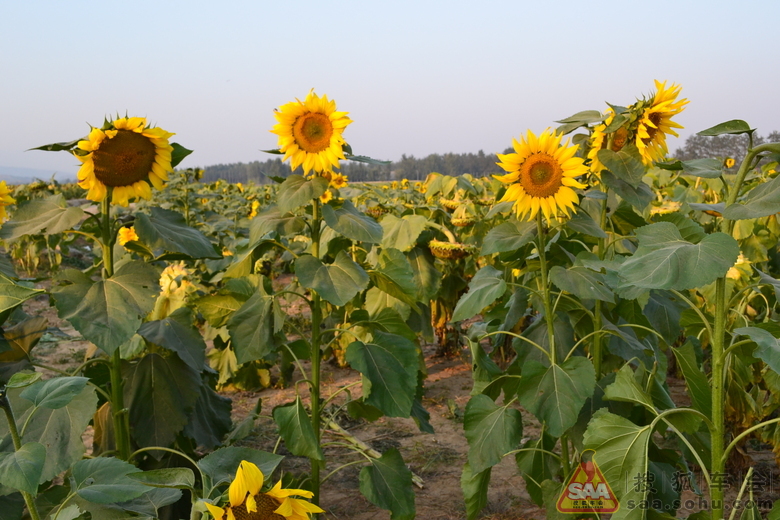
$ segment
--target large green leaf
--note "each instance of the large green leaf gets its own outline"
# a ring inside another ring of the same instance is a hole
[[[182,360],[192,368],[199,371],[204,368],[206,344],[197,328],[192,325],[192,311],[186,307],[182,307],[163,320],[152,321],[144,323],[138,330],[138,334],[148,341],[177,353]]]
[[[227,321],[228,328],[238,364],[261,359],[273,351],[274,347],[273,337],[274,329],[273,296],[266,293],[261,283],[256,293],[243,304]]]
[[[413,343],[400,336],[374,331],[372,343],[356,341],[347,346],[346,361],[363,375],[363,393],[365,402],[383,411],[385,415],[392,417],[409,417],[415,396],[417,384],[417,374],[419,361],[417,349]]]
[[[278,207],[271,207],[258,214],[250,223],[250,244],[256,244],[268,233],[274,231],[283,236],[300,234],[305,228],[306,223],[304,219],[291,213],[282,214]]]
[[[742,120],[730,120],[697,133],[697,135],[704,136],[716,136],[726,134],[736,134],[751,133],[755,129],[751,129],[748,123]]]
[[[188,226],[183,216],[176,212],[156,207],[151,207],[151,217],[143,213],[137,213],[135,218],[134,227],[140,240],[159,255],[156,251],[159,250],[170,253],[181,253],[192,258],[222,258],[221,254],[216,252],[210,241],[199,231]]]
[[[249,298],[233,294],[216,294],[202,297],[195,301],[195,306],[212,327],[219,328],[226,325],[227,321],[244,303]]]
[[[415,284],[415,274],[405,255],[398,249],[389,248],[383,250],[379,256],[377,269],[369,271],[370,278],[376,287],[416,309],[418,300],[418,288]]]
[[[742,327],[734,330],[735,334],[746,336],[756,343],[758,347],[754,353],[754,356],[762,360],[775,372],[780,373],[780,342],[769,332],[761,328],[755,327]]]
[[[336,306],[343,306],[348,302],[359,292],[368,287],[369,275],[342,250],[336,257],[334,262],[328,265],[324,264],[318,259],[310,255],[300,256],[295,262],[295,271],[302,286],[317,291],[322,298]]]
[[[94,388],[87,386],[65,406],[55,409],[37,407],[30,401],[21,397],[22,388],[12,388],[7,391],[20,433],[22,442],[26,444],[33,442],[43,445],[46,450],[46,459],[40,476],[39,483],[48,481],[67,469],[75,462],[81,459],[85,451],[82,435],[92,418],[97,408],[97,398]],[[0,435],[3,439],[0,451],[13,451],[7,423],[4,419],[0,424]],[[43,385],[45,382],[39,381],[35,385]]]
[[[198,466],[208,478],[207,489],[232,481],[241,462],[245,460],[258,466],[262,473],[267,476],[272,474],[285,457],[278,455],[246,447],[224,447],[213,452],[198,461]]]
[[[604,274],[595,272],[585,267],[577,266],[566,268],[559,266],[554,266],[550,271],[550,280],[558,287],[562,290],[573,294],[582,299],[594,299],[614,303],[614,295],[605,282],[604,278]]]
[[[415,247],[406,255],[413,272],[414,284],[417,288],[417,296],[420,302],[426,302],[432,299],[436,294],[441,286],[442,278],[442,273],[436,269],[434,256],[426,249]]]
[[[528,451],[519,451],[515,456],[517,466],[526,484],[526,490],[537,505],[543,505],[543,499],[542,482],[553,478],[557,473],[560,466],[559,460],[551,454],[557,442],[556,438],[543,432],[541,438],[530,440],[523,445],[522,449]]]
[[[637,504],[647,498],[649,486],[635,486],[635,477],[647,475],[649,470],[648,463],[648,450],[652,431],[650,426],[637,426],[627,419],[609,412],[604,408],[595,413],[587,428],[584,437],[585,449],[593,449],[595,453],[594,458],[605,479],[621,504],[627,504],[629,500]],[[644,519],[647,513],[647,509],[622,507],[612,516],[612,520],[635,519]]]
[[[371,465],[363,468],[360,473],[360,491],[370,502],[384,509],[390,510],[392,520],[410,520],[414,518],[415,514],[414,492],[412,486],[412,473],[406,466],[398,450],[392,448],[383,453],[380,459],[373,459]]]
[[[287,212],[308,204],[314,199],[321,196],[328,188],[328,181],[322,177],[316,176],[310,179],[307,179],[300,175],[294,174],[286,178],[284,182],[279,186],[279,190],[277,194],[277,204],[281,212]]]
[[[616,152],[610,149],[602,149],[597,152],[599,161],[615,176],[635,188],[639,186],[645,173],[645,167],[642,161],[642,158],[637,148],[634,144],[628,144],[620,150]]]
[[[730,205],[724,211],[723,216],[728,219],[735,220],[758,218],[772,215],[778,212],[780,208],[780,177],[776,177],[768,181],[753,188],[741,202]]]
[[[195,476],[191,468],[164,468],[160,469],[127,474],[130,479],[141,483],[147,486],[162,488],[189,489],[194,489],[195,485]]]
[[[538,418],[545,426],[545,431],[555,437],[559,437],[567,430],[576,423],[578,415],[588,397],[592,395],[596,382],[594,369],[590,360],[584,357],[572,357],[560,365],[552,365],[548,367],[534,360],[526,361],[522,369],[522,376],[518,390],[518,399],[521,404]]]
[[[680,347],[671,349],[676,359],[685,379],[689,395],[691,398],[692,406],[710,419],[712,416],[712,399],[710,386],[706,375],[699,367],[697,363],[693,345],[690,340]]]
[[[128,501],[123,501],[115,505],[125,511],[136,513],[145,518],[158,518],[158,510],[163,507],[177,502],[184,494],[178,489],[172,489],[159,488],[148,490],[140,496]],[[99,514],[93,514],[92,518],[102,518]],[[128,474],[129,478],[135,474]]]
[[[33,288],[18,284],[0,273],[0,312],[4,312],[17,306],[27,300],[45,292],[44,290]]]
[[[280,434],[284,440],[287,448],[293,455],[322,460],[324,456],[317,440],[310,417],[304,408],[299,396],[297,396],[295,402],[288,405],[275,407],[273,411],[273,417],[279,428]]]
[[[138,472],[137,468],[133,465],[116,458],[106,457],[98,457],[80,461],[73,465],[71,477],[71,490],[87,501],[99,504],[110,504],[130,500],[148,492],[149,488],[139,482],[128,478],[127,474]]]
[[[566,221],[565,225],[570,228],[581,233],[594,237],[601,238],[606,238],[607,236],[606,232],[602,230],[598,223],[585,211],[581,211],[571,216],[571,218]]]
[[[383,227],[373,219],[359,212],[349,200],[345,200],[341,207],[335,208],[334,205],[328,204],[322,206],[322,214],[327,225],[342,235],[352,240],[370,243],[381,243],[383,235]]]
[[[652,398],[638,383],[630,366],[626,363],[617,373],[614,382],[605,388],[604,393],[604,399],[609,400],[628,402],[642,406],[654,414],[656,413]]]
[[[464,425],[465,433],[469,446],[468,461],[474,473],[480,473],[500,462],[505,455],[518,447],[522,437],[522,418],[519,410],[511,408],[512,401],[503,406],[496,405],[490,397],[482,394],[471,397],[465,409]]]
[[[123,365],[125,404],[129,409],[133,437],[141,447],[154,446],[166,447],[174,441],[177,434],[181,432],[187,422],[188,414],[196,402],[201,381],[198,372],[192,369],[177,356],[164,357],[155,353],[149,353],[136,363]]]
[[[40,480],[46,456],[46,449],[42,444],[35,442],[27,442],[17,451],[0,453],[0,484],[29,493],[33,496],[37,495]]]
[[[219,395],[205,382],[199,386],[198,397],[192,410],[188,417],[183,434],[196,442],[198,446],[213,449],[221,445],[224,438],[230,432],[233,425],[231,419],[232,399]]]
[[[668,289],[685,290],[704,286],[723,276],[734,263],[739,255],[739,245],[733,238],[723,233],[715,233],[707,236],[696,245],[683,240],[678,228],[673,223],[661,222],[635,229],[640,247],[618,270],[622,287],[637,287],[655,289]]]
[[[74,399],[85,387],[88,381],[87,377],[58,377],[44,381],[40,381],[27,387],[21,392],[20,397],[31,401],[35,406],[40,408],[57,409],[64,407]]]
[[[453,312],[452,322],[468,319],[479,313],[486,307],[494,302],[506,293],[507,286],[503,278],[503,273],[491,266],[486,266],[479,270],[469,283],[469,291],[460,298]]]
[[[406,215],[400,218],[388,213],[381,221],[381,226],[383,230],[382,248],[393,248],[402,251],[407,251],[415,245],[419,236],[425,229],[429,220],[422,215]]]
[[[84,216],[83,210],[77,207],[69,207],[63,195],[59,194],[40,200],[32,200],[19,206],[15,212],[12,220],[4,223],[0,229],[0,239],[11,241],[25,235],[45,234],[49,235],[58,233],[73,228]]]
[[[483,243],[480,255],[484,256],[489,254],[515,251],[520,248],[529,243],[535,238],[537,229],[535,223],[529,222],[520,222],[514,218],[491,229],[485,237]]]
[[[674,344],[680,335],[682,328],[680,324],[681,312],[684,310],[676,296],[665,291],[651,291],[649,299],[643,310],[644,315],[655,330],[661,334],[668,345]]]
[[[487,494],[491,477],[492,467],[487,468],[481,472],[475,474],[471,469],[470,465],[467,461],[463,468],[461,479],[461,487],[466,505],[467,520],[476,520],[480,512],[488,504],[488,498]]]
[[[601,175],[601,181],[608,187],[614,191],[617,195],[639,211],[642,212],[647,205],[653,200],[654,196],[649,186],[641,182],[635,187],[628,182],[615,176],[611,172],[604,170]]]
[[[138,329],[142,320],[153,308],[156,296],[159,291],[157,271],[151,265],[138,261],[130,261],[120,266],[111,278],[92,283],[88,280],[80,279],[78,283],[52,288],[59,317],[68,321],[87,339],[106,352],[111,354],[134,335]]]

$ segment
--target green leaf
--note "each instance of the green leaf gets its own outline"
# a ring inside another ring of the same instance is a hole
[[[147,486],[162,488],[191,489],[195,489],[195,476],[192,470],[188,468],[166,468],[160,469],[127,474],[130,479],[141,483]]]
[[[681,312],[684,310],[676,296],[665,291],[651,291],[649,300],[643,310],[644,315],[655,330],[661,334],[668,345],[673,345],[680,335],[682,328],[680,324]]]
[[[730,120],[697,133],[697,135],[704,136],[716,136],[726,134],[735,134],[752,133],[755,129],[751,129],[748,123],[742,120]]]
[[[193,151],[185,148],[178,143],[170,143],[173,149],[171,153],[171,167],[174,168],[185,158],[193,152]]]
[[[240,364],[264,358],[274,350],[275,346],[273,340],[274,329],[273,296],[266,293],[261,283],[256,293],[250,298],[228,319],[227,324],[238,364]]]
[[[633,186],[622,179],[618,178],[608,171],[604,170],[601,175],[601,179],[604,184],[615,192],[619,196],[640,212],[653,200],[654,195],[649,187],[641,181],[637,186]]]
[[[130,422],[133,426],[133,437],[141,447],[156,446],[168,447],[187,423],[188,413],[195,403],[201,383],[199,374],[176,356],[163,357],[155,353],[148,353],[139,362],[123,366],[124,388],[124,399],[130,415]]]
[[[198,446],[212,449],[221,445],[224,438],[230,432],[233,425],[231,420],[232,400],[217,393],[204,381],[199,388],[198,397],[192,410],[188,417],[183,434],[196,442]]]
[[[517,466],[526,484],[526,490],[537,505],[543,505],[543,491],[541,485],[545,480],[552,479],[557,473],[560,467],[560,461],[552,455],[539,450],[553,451],[558,440],[544,432],[541,438],[529,440],[521,448],[530,451],[520,451],[515,456]]]
[[[719,178],[723,173],[723,161],[721,160],[708,158],[700,158],[681,162],[682,169],[684,174],[694,176],[705,178]]]
[[[585,267],[578,266],[566,268],[559,266],[554,266],[550,271],[550,279],[557,287],[582,299],[592,299],[615,303],[614,295],[605,282],[603,274],[595,272]]]
[[[755,327],[742,327],[734,330],[734,333],[742,336],[746,336],[756,343],[758,347],[754,353],[754,356],[762,360],[775,372],[780,373],[780,344],[777,339],[769,332],[761,328]]]
[[[627,183],[634,188],[638,188],[645,173],[645,167],[642,161],[642,158],[637,148],[634,144],[628,144],[617,152],[607,149],[598,150],[598,160],[617,178]]]
[[[727,206],[723,214],[725,218],[733,220],[739,220],[764,217],[777,213],[780,208],[780,177],[776,177],[768,181],[753,188],[744,199],[743,203],[737,203]]]
[[[99,504],[109,504],[131,500],[150,490],[146,486],[127,477],[128,474],[138,472],[137,468],[133,465],[116,458],[104,457],[99,457],[80,461],[73,465],[71,477],[71,490],[87,501]]]
[[[358,419],[362,418],[370,422],[376,421],[384,415],[381,410],[373,406],[367,404],[362,400],[352,400],[347,403],[347,411],[351,417]]]
[[[566,222],[566,226],[575,231],[577,231],[592,237],[601,238],[606,238],[607,234],[602,230],[597,222],[585,211],[581,211],[575,214]]]
[[[111,278],[92,283],[88,280],[81,280],[77,283],[52,288],[59,317],[69,321],[84,337],[109,354],[111,354],[134,335],[141,324],[142,320],[154,307],[155,297],[159,291],[157,271],[151,265],[138,261],[130,261],[120,266]]]
[[[417,298],[418,288],[415,284],[414,272],[405,255],[399,250],[390,248],[382,251],[379,256],[377,269],[369,271],[369,275],[371,280],[377,288],[409,305],[417,310]]]
[[[428,219],[420,215],[406,215],[400,218],[390,214],[384,216],[380,224],[383,230],[382,248],[393,248],[402,251],[407,251],[415,246],[417,239],[427,226]]]
[[[279,190],[277,194],[277,205],[282,213],[288,212],[308,204],[314,199],[320,197],[328,188],[328,181],[322,177],[316,176],[308,180],[301,175],[293,174],[286,178],[284,182],[279,186]]]
[[[560,365],[552,365],[548,367],[534,360],[526,361],[522,369],[522,376],[518,390],[518,399],[521,404],[538,418],[545,426],[545,431],[555,437],[559,437],[576,423],[579,413],[586,401],[592,394],[596,384],[595,372],[591,361],[584,357],[572,357]]]
[[[451,321],[454,322],[468,319],[479,313],[486,307],[491,304],[504,295],[506,291],[507,287],[506,283],[503,279],[503,273],[491,266],[485,266],[477,272],[469,283],[469,291],[461,297],[454,310]]]
[[[600,409],[595,413],[588,426],[584,436],[584,447],[595,451],[594,460],[621,504],[626,504],[631,500],[638,504],[647,498],[649,486],[634,486],[634,477],[648,474],[648,450],[652,431],[649,425],[640,427],[620,416],[610,413],[605,409]],[[630,509],[622,506],[612,517],[613,520],[632,519],[644,519],[646,510],[640,508]]]
[[[418,247],[415,247],[406,255],[413,272],[414,284],[417,288],[417,298],[422,302],[427,302],[433,298],[439,290],[442,280],[442,273],[435,268],[435,259],[429,250]]]
[[[25,235],[43,234],[47,235],[56,234],[72,228],[81,221],[85,214],[79,207],[69,207],[62,193],[40,200],[32,200],[19,206],[15,212],[12,220],[4,223],[0,229],[0,239],[12,241]]]
[[[331,204],[322,205],[322,215],[328,226],[347,238],[357,241],[371,243],[378,243],[382,242],[383,234],[383,227],[373,219],[359,212],[348,199],[337,209]]]
[[[53,409],[51,410],[62,408],[72,401],[76,396],[82,392],[88,381],[87,377],[58,377],[45,381],[41,381],[25,388],[19,396],[30,401],[37,407],[42,408]]]
[[[461,477],[461,487],[466,505],[467,520],[476,520],[482,510],[488,504],[488,498],[487,494],[491,477],[492,467],[486,469],[479,473],[474,474],[468,461],[464,466]]]
[[[8,390],[8,395],[18,426],[26,424],[21,439],[23,443],[38,443],[46,447],[46,456],[39,482],[43,483],[52,479],[68,468],[75,462],[81,459],[85,451],[85,446],[81,436],[90,422],[97,408],[97,397],[93,387],[87,386],[65,406],[55,409],[37,407],[30,401],[20,397],[22,389],[16,388]],[[3,440],[0,451],[9,451],[13,449],[6,421],[0,421],[0,436]]]
[[[511,402],[503,406],[496,405],[490,397],[481,394],[472,397],[468,403],[465,410],[464,425],[465,433],[469,446],[468,460],[473,472],[480,473],[500,462],[503,457],[519,445],[522,435],[522,420],[520,412],[516,409],[510,408]]]
[[[40,372],[17,372],[8,381],[5,388],[24,388],[40,380],[42,375]]]
[[[192,324],[192,314],[190,308],[184,307],[177,310],[165,319],[144,323],[138,330],[138,334],[150,342],[177,353],[182,360],[195,370],[199,371],[204,367],[206,344],[200,333]]]
[[[195,306],[212,327],[219,328],[225,325],[234,312],[241,308],[248,298],[240,298],[233,294],[217,294],[203,297],[195,301]]]
[[[628,402],[642,406],[655,415],[657,415],[653,402],[652,397],[641,388],[634,377],[634,373],[630,366],[626,363],[616,374],[615,382],[606,387],[604,393],[604,399],[617,401]]]
[[[310,417],[304,408],[299,396],[297,396],[295,402],[288,405],[275,407],[273,411],[273,417],[279,428],[280,434],[284,440],[287,448],[293,455],[307,457],[311,459],[321,460],[325,459],[317,441]]]
[[[305,228],[306,222],[302,217],[289,213],[282,214],[278,207],[272,207],[259,213],[250,223],[250,244],[256,244],[266,235],[270,232],[275,232],[282,236],[299,235]]]
[[[500,393],[500,388],[493,392],[489,392],[484,389],[497,378],[501,377],[503,372],[487,354],[479,342],[468,339],[472,361],[472,373],[473,387],[470,395],[476,395],[484,392],[494,399],[496,399]]]
[[[225,447],[211,453],[196,463],[210,481],[206,488],[215,487],[232,481],[241,462],[245,460],[256,465],[265,476],[270,476],[285,457],[282,456],[246,447]]]
[[[695,244],[700,242],[707,234],[702,226],[695,221],[677,212],[668,214],[658,215],[654,217],[654,222],[670,222],[676,226],[679,230],[683,239]]]
[[[712,418],[712,399],[710,386],[706,375],[699,367],[697,363],[693,345],[689,339],[680,347],[671,349],[683,374],[691,401],[693,408],[699,411],[709,418]]]
[[[27,442],[18,451],[12,452],[0,453],[0,484],[29,493],[34,496],[37,494],[46,455],[46,449],[42,444],[35,442]]]
[[[735,262],[739,253],[739,246],[733,238],[723,233],[710,234],[695,245],[682,239],[680,232],[675,225],[667,222],[660,222],[635,229],[639,244],[637,251],[620,268],[621,287],[635,286],[640,288],[685,290],[704,286],[724,275]]]
[[[300,256],[295,262],[295,271],[302,286],[317,291],[322,298],[336,306],[343,306],[348,302],[359,292],[367,288],[369,280],[369,275],[342,250],[331,265],[324,265],[320,260],[310,255]]]
[[[68,142],[54,143],[33,148],[29,150],[55,151],[69,151],[76,147],[79,141],[83,140],[85,138],[81,138]]]
[[[1,274],[0,275],[0,313],[15,307],[27,300],[45,292],[44,290],[31,288],[17,283]]]
[[[419,362],[417,349],[413,343],[401,336],[375,331],[373,335],[373,341],[366,343],[356,341],[347,346],[346,359],[351,367],[362,373],[364,379],[363,392],[365,402],[383,411],[385,415],[392,417],[409,417],[415,396],[417,383],[417,373]]]
[[[384,308],[377,314],[363,323],[368,327],[392,334],[401,336],[414,343],[417,339],[417,335],[409,326],[400,314],[394,308]]]
[[[170,489],[158,488],[148,490],[140,496],[133,499],[116,504],[116,507],[120,508],[125,511],[137,513],[143,517],[148,518],[158,518],[158,509],[176,502],[182,497],[182,491],[175,489]],[[102,517],[93,513],[92,518]],[[127,476],[132,478],[133,473]]]
[[[392,448],[383,453],[380,459],[373,459],[371,465],[361,469],[359,478],[360,482],[360,491],[370,502],[379,507],[391,511],[391,520],[410,520],[414,518],[415,514],[414,492],[412,486],[412,473],[406,466],[398,450]]]
[[[535,223],[531,222],[520,222],[514,218],[491,229],[484,238],[480,255],[483,256],[495,253],[499,253],[515,251],[529,243],[535,238],[537,229]]]
[[[151,217],[143,213],[136,213],[134,224],[135,229],[140,241],[156,252],[161,251],[169,253],[180,253],[194,259],[205,258],[222,258],[221,254],[216,252],[211,242],[199,231],[188,226],[183,216],[177,212],[156,207],[151,207]]]

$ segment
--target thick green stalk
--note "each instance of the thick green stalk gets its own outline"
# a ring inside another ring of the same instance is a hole
[[[9,427],[9,431],[11,435],[15,451],[19,451],[22,447],[21,440],[15,421],[10,403],[7,397],[6,391],[4,388],[0,394],[0,406],[4,410]],[[40,520],[40,516],[32,495],[24,490],[19,490],[23,497],[31,518],[34,520]]]
[[[322,320],[321,299],[317,292],[313,290],[312,299],[311,374],[310,394],[311,398],[311,420],[318,445],[321,439],[320,380],[320,365],[321,359],[320,340],[320,328]],[[312,244],[312,255],[318,259],[320,255],[320,231],[321,225],[320,200],[314,199],[312,209],[312,224],[311,228]],[[310,459],[313,497],[313,503],[318,506],[320,502],[320,480],[321,461]]]
[[[123,400],[123,383],[121,373],[121,355],[118,347],[111,357],[110,370],[111,396],[111,406],[117,455],[121,460],[128,460],[130,455],[129,422]],[[108,192],[105,198],[101,203],[102,221],[102,239],[104,279],[110,278],[114,273],[113,253],[114,239],[110,216],[110,211],[112,195],[111,188],[108,188]]]
[[[597,382],[601,378],[602,372],[602,334],[595,334],[593,340],[591,353]],[[594,331],[600,331],[602,327],[602,302],[596,299],[594,309]],[[606,233],[607,204],[608,196],[608,187],[604,191],[607,196],[602,201],[600,220],[600,228]],[[598,255],[600,260],[604,260],[605,256],[605,238],[598,238]]]
[[[548,271],[546,263],[545,242],[545,232],[543,222],[543,217],[541,211],[537,215],[537,229],[538,233],[537,240],[537,247],[540,263],[541,279],[543,299],[543,303],[545,311],[545,319],[547,326],[551,364],[556,364],[556,350],[554,339],[554,319],[550,297],[550,290],[548,278]]]

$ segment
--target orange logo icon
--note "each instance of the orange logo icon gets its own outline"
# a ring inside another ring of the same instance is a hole
[[[613,492],[596,463],[594,457],[587,461],[582,460],[566,484],[556,505],[558,511],[564,513],[615,513],[619,508],[619,504]]]

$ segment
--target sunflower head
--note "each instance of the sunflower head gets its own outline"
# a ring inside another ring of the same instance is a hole
[[[112,200],[123,206],[127,206],[129,201],[135,198],[151,199],[150,182],[156,189],[162,189],[169,173],[172,169],[171,156],[173,149],[168,140],[173,134],[160,128],[148,126],[145,118],[133,117],[126,117],[106,122],[102,128],[93,128],[86,139],[79,141],[77,147],[71,151],[83,163],[77,174],[80,187],[88,190],[87,198],[97,202],[105,199],[109,189],[112,189]]]
[[[663,160],[668,152],[665,135],[669,134],[678,137],[676,130],[684,127],[671,120],[673,116],[683,111],[689,100],[685,99],[677,100],[682,87],[676,84],[666,87],[666,81],[660,82],[656,80],[655,84],[657,91],[650,99],[638,102],[635,106],[641,106],[641,114],[636,131],[636,145],[646,165]]]
[[[292,497],[296,495],[312,499],[313,493],[309,491],[298,489],[283,489],[280,481],[267,492],[260,492],[264,482],[264,476],[261,470],[253,463],[246,461],[241,461],[235,477],[228,490],[229,504],[222,508],[204,501],[204,503],[215,520],[309,520],[310,513],[319,513],[324,512],[321,508],[305,500]]]
[[[15,203],[16,201],[11,195],[11,191],[6,184],[5,180],[0,181],[0,223],[4,222],[7,218],[6,207],[7,206]]]
[[[586,188],[574,178],[588,173],[582,158],[575,157],[577,146],[569,146],[568,142],[561,144],[561,135],[547,129],[538,136],[529,130],[525,137],[521,136],[519,142],[513,138],[514,153],[497,155],[500,160],[497,164],[508,173],[494,178],[509,186],[500,201],[515,201],[514,208],[519,219],[526,218],[531,221],[540,211],[547,218],[558,218],[559,211],[568,216],[579,200],[573,188]]]
[[[305,175],[312,171],[321,173],[339,167],[339,159],[344,160],[343,148],[346,143],[342,136],[344,129],[352,122],[347,116],[347,112],[336,111],[336,102],[328,99],[326,95],[318,96],[311,90],[303,102],[299,100],[281,106],[275,113],[277,123],[271,131],[279,136],[278,141],[279,151],[284,154],[284,160],[290,159],[293,171],[302,165]]]
[[[598,151],[608,148],[617,153],[626,145],[629,140],[630,134],[626,123],[610,133],[606,132],[607,128],[611,125],[615,117],[615,113],[614,109],[610,108],[603,123],[594,127],[590,140],[589,150],[587,156],[590,161],[590,169],[593,174],[600,178],[601,173],[606,167],[598,160]]]
[[[117,240],[122,247],[129,242],[134,241],[138,241],[139,239],[133,225],[128,227],[123,227],[119,229],[118,234]]]

